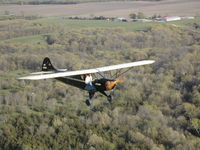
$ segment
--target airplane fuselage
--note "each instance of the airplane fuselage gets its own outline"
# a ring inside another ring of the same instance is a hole
[[[96,92],[100,91],[99,92],[108,91],[112,90],[117,84],[117,81],[112,79],[103,78],[99,79],[96,79],[93,81],[92,82],[93,87],[94,85],[95,91]],[[87,85],[81,77],[75,76],[73,77],[67,77],[55,78],[58,80],[66,84],[77,87],[78,88],[84,90],[86,90],[86,88],[85,88]]]

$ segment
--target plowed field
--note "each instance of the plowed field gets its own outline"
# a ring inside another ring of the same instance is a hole
[[[108,2],[86,3],[79,4],[63,5],[24,5],[0,6],[0,14],[4,14],[6,11],[12,14],[18,15],[22,14],[33,15],[33,14],[43,16],[97,16],[101,15],[109,17],[129,17],[127,16],[131,13],[138,12],[143,12],[146,16],[151,16],[155,14],[164,15],[172,15],[187,16],[191,16],[200,15],[200,0],[165,0],[156,2],[140,1],[136,1],[112,2]]]

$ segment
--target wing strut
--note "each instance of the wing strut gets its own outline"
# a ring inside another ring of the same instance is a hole
[[[104,77],[99,70],[97,69],[99,72],[96,73],[98,74],[102,77],[104,78]]]
[[[123,72],[120,71],[122,70],[121,68],[118,72],[117,70],[116,73],[111,77],[112,79],[115,75],[115,79],[121,76],[132,69],[134,68],[132,67],[128,69]]]

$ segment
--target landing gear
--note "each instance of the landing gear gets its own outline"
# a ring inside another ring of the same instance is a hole
[[[91,100],[87,99],[85,102],[87,106],[90,106],[92,104]]]
[[[95,93],[94,91],[90,91],[89,94],[89,100],[88,98],[85,102],[87,106],[91,106],[93,100],[91,99],[94,97]],[[111,103],[112,103],[113,96],[112,95],[108,95],[103,91],[99,91],[100,93],[107,97],[108,102]]]
[[[107,99],[109,102],[110,103],[111,103],[113,98],[112,95],[108,95],[107,98]]]
[[[90,106],[92,103],[92,98],[94,97],[95,93],[96,92],[90,91],[89,94],[89,100],[88,98],[85,102],[87,106]]]
[[[108,95],[103,91],[101,91],[102,94],[108,98],[106,99],[110,102],[108,103],[111,103],[113,98],[112,95]]]

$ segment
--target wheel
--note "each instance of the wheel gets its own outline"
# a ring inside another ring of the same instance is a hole
[[[107,98],[110,103],[111,103],[113,98],[112,99],[112,95],[109,95]]]
[[[87,99],[85,102],[87,106],[90,106],[91,104],[89,100]]]

